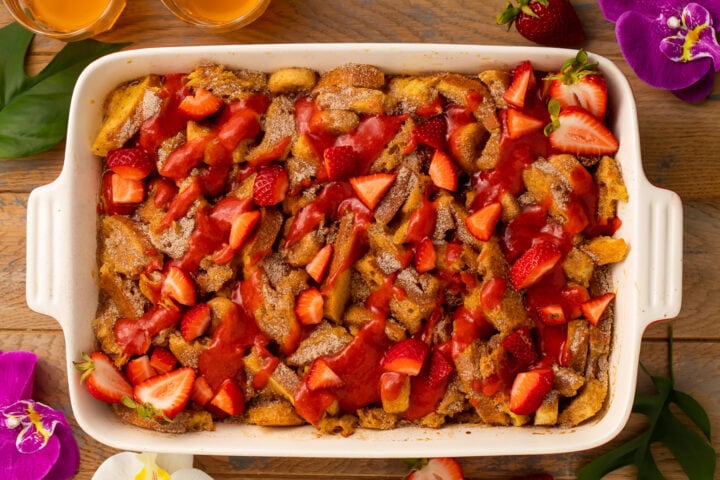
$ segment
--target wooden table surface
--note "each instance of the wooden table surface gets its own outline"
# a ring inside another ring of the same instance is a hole
[[[697,105],[685,104],[666,92],[654,90],[638,80],[624,62],[615,39],[613,25],[604,20],[594,0],[573,1],[588,33],[587,50],[609,57],[627,74],[636,96],[645,173],[654,184],[679,192],[684,204],[684,268],[683,309],[673,323],[676,342],[675,365],[677,388],[693,395],[708,410],[714,431],[720,433],[720,287],[715,262],[720,263],[720,127],[720,82],[711,98]],[[112,31],[100,36],[99,40],[133,42],[132,48],[181,45],[330,42],[401,42],[532,45],[514,31],[508,32],[494,23],[495,14],[504,7],[506,0],[357,0],[274,0],[263,17],[240,31],[224,34],[208,33],[183,23],[166,11],[159,0],[128,0],[127,8]],[[62,168],[63,144],[52,150],[26,159],[0,161],[0,289],[4,297],[0,304],[0,350],[22,349],[36,352],[40,358],[36,387],[36,399],[63,410],[73,423],[82,454],[78,479],[89,479],[100,463],[117,452],[91,439],[74,424],[67,391],[64,338],[56,321],[28,309],[25,299],[26,204],[31,190],[56,178]],[[195,456],[195,465],[217,479],[242,478],[310,478],[357,479],[402,478],[407,470],[399,459],[358,460]],[[609,444],[588,452],[550,456],[486,457],[460,459],[467,478],[501,479],[523,474],[546,472],[557,478],[574,478],[581,465],[641,430],[643,420],[633,417],[621,435]],[[666,374],[667,350],[667,322],[650,326],[642,343],[641,361],[653,372]],[[38,71],[63,44],[36,37],[28,61],[28,71]],[[656,451],[661,468],[670,479],[686,477],[663,449]],[[629,468],[613,473],[612,478],[635,478],[635,473]],[[13,20],[5,9],[0,8],[0,27]],[[641,373],[637,388],[650,391],[649,380]],[[715,448],[720,447],[716,434]]]

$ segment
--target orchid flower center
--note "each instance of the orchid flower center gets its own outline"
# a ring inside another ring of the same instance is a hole
[[[671,15],[663,24],[673,34],[663,38],[660,44],[660,51],[670,60],[676,62],[687,62],[706,57],[713,59],[715,70],[720,70],[720,46],[717,41],[715,29],[713,23],[712,17],[706,8],[696,3],[689,3],[684,7],[680,18]]]
[[[54,433],[55,428],[62,418],[62,413],[55,410],[41,403],[30,400],[21,400],[13,404],[0,408],[0,426],[12,430],[20,429],[17,436],[16,446],[20,453],[34,453],[44,448]]]

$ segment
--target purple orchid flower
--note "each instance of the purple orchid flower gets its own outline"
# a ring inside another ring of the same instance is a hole
[[[712,92],[716,72],[720,70],[720,47],[715,33],[720,26],[720,0],[696,0],[692,3],[685,0],[599,0],[599,7],[606,18],[616,24],[616,34],[622,53],[629,65],[640,79],[655,88],[668,90],[684,101],[695,102],[703,100]]]
[[[0,383],[3,387],[0,391],[0,478],[9,480],[24,479],[69,479],[77,472],[79,465],[79,449],[69,424],[61,412],[31,399],[37,358],[34,353],[18,351],[14,352],[0,352]]]

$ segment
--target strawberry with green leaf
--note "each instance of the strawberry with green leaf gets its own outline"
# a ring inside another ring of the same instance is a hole
[[[497,16],[497,24],[506,25],[510,28],[514,22],[519,33],[530,41],[546,46],[571,48],[581,46],[585,41],[585,33],[579,18],[569,0],[518,0],[518,5],[508,2],[504,11]]]

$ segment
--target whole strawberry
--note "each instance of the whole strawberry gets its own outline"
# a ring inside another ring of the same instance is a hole
[[[497,17],[497,23],[503,25],[507,24],[509,29],[514,22],[519,33],[529,40],[542,45],[556,47],[565,47],[569,48],[581,46],[585,41],[585,33],[576,12],[568,0],[517,0],[518,6],[515,6],[509,1],[504,10]]]

